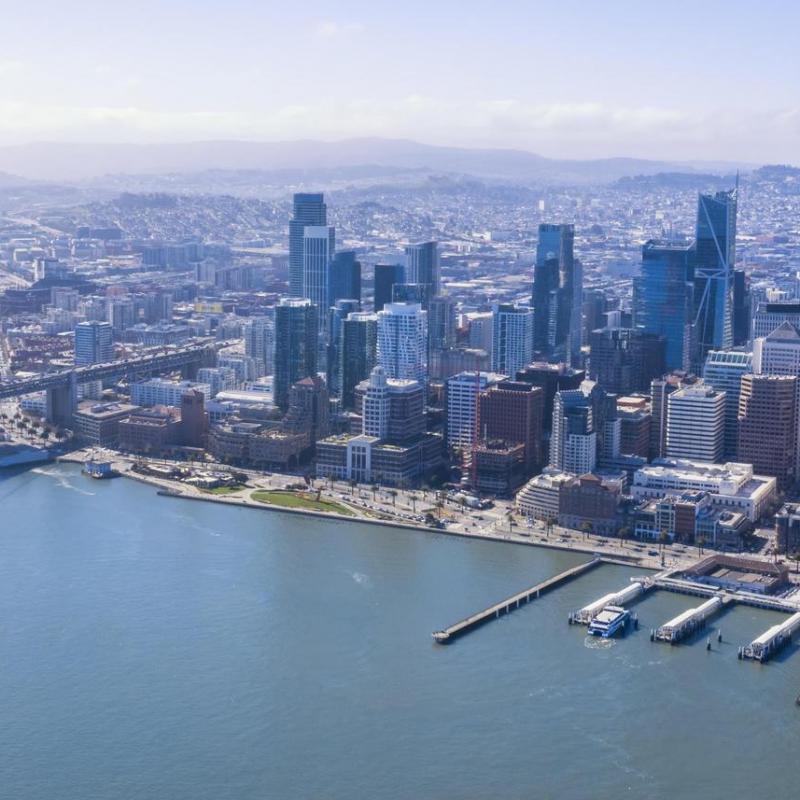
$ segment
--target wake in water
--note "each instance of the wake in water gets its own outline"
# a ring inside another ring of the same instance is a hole
[[[369,577],[365,574],[357,572],[352,572],[354,573],[349,573],[353,581],[362,586],[369,587],[371,584]]]
[[[35,468],[31,471],[36,474],[47,476],[55,479],[58,486],[62,488],[76,492],[85,496],[95,496],[96,493],[83,489],[71,483],[67,478],[63,472],[57,467],[53,469]]]
[[[590,636],[586,636],[584,640],[584,646],[588,649],[595,649],[602,650],[611,648],[616,645],[616,641],[613,639],[603,639],[602,637]]]

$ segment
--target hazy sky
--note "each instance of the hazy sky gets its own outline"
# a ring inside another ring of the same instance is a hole
[[[271,0],[0,0],[0,143],[38,140],[151,141],[231,138],[261,140],[386,136],[442,144],[517,147],[559,157],[630,156],[800,162],[800,5],[795,0],[721,1],[536,0],[355,2],[275,2]]]

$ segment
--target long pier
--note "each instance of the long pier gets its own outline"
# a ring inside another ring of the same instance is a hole
[[[739,649],[738,658],[743,659],[750,659],[765,662],[783,647],[791,641],[793,635],[800,627],[800,612],[793,615],[783,622],[771,627],[764,633],[748,645]]]
[[[599,566],[604,560],[598,557],[571,568],[539,583],[466,618],[445,629],[433,632],[432,636],[437,643],[446,644],[493,619],[519,608],[521,604],[529,603],[543,594]]]
[[[727,598],[717,595],[708,600],[696,608],[688,609],[655,630],[651,632],[651,641],[664,641],[675,645],[687,636],[703,627],[709,618],[718,613],[727,601]]]

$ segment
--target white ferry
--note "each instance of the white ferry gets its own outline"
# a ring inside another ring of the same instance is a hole
[[[631,616],[630,611],[618,606],[609,605],[604,607],[591,621],[588,628],[588,634],[595,636],[600,636],[603,638],[610,638],[619,630],[625,628]]]

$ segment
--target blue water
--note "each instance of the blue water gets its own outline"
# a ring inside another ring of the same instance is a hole
[[[643,628],[623,640],[601,643],[565,623],[568,612],[627,582],[631,570],[605,566],[444,648],[431,642],[430,632],[586,558],[552,551],[157,497],[153,488],[130,481],[90,482],[71,466],[53,466],[0,477],[0,795],[14,800],[330,798],[719,798],[797,796],[793,767],[800,742],[800,653],[793,648],[768,665],[738,662],[735,651],[781,616],[739,606],[719,619],[725,641],[706,652],[705,634],[686,646],[651,644],[646,631],[698,601],[688,597],[656,593],[636,606]]]

